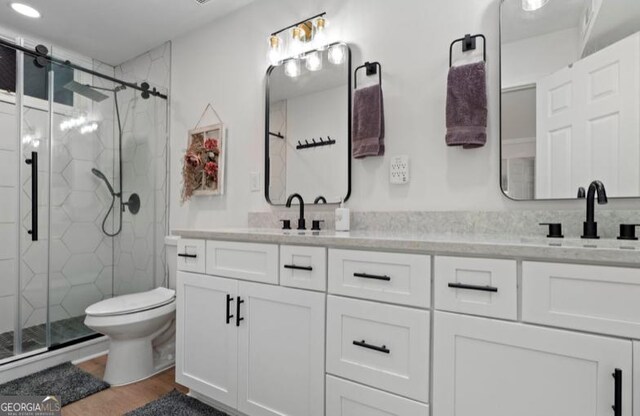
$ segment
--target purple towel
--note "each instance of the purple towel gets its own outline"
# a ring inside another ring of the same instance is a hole
[[[384,155],[385,146],[384,143],[384,136],[385,132],[383,102],[382,90],[380,84],[356,90],[354,94],[352,134],[353,154],[354,158],[363,158],[369,156],[379,156]]]
[[[446,123],[447,129],[446,140],[447,146],[462,146],[466,149],[480,147],[486,145],[487,107],[486,80],[485,62],[479,62],[450,68],[448,78],[446,113]]]

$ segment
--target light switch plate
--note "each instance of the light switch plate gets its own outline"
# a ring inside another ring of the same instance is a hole
[[[405,155],[400,156],[396,156],[391,158],[390,167],[390,184],[404,184],[409,183],[409,157]]]
[[[250,172],[250,191],[253,192],[259,192],[260,190],[260,174],[261,173],[253,171],[255,172]]]

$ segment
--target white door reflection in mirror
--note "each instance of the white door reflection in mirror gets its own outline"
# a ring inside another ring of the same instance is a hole
[[[528,12],[523,9],[521,0],[504,0],[501,9],[501,61],[502,119],[501,150],[502,154],[501,181],[503,193],[514,200],[576,198],[579,187],[586,187],[593,179],[603,181],[610,197],[639,197],[640,192],[640,3],[636,0],[551,0],[539,10]]]

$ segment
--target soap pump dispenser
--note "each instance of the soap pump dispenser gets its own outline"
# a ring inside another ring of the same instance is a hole
[[[336,231],[350,231],[350,212],[349,208],[344,208],[344,202],[342,198],[340,198],[340,205],[335,211],[335,227]]]

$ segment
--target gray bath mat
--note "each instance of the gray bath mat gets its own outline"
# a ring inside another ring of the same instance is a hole
[[[55,395],[60,397],[62,402],[62,406],[69,404],[108,388],[109,384],[80,369],[69,362],[67,362],[18,379],[13,380],[7,383],[0,385],[0,395],[19,395],[38,396]]]
[[[183,394],[176,390],[173,391],[163,396],[158,399],[130,412],[125,416],[159,416],[163,415],[180,416],[230,416],[225,413],[209,406],[193,398]]]

